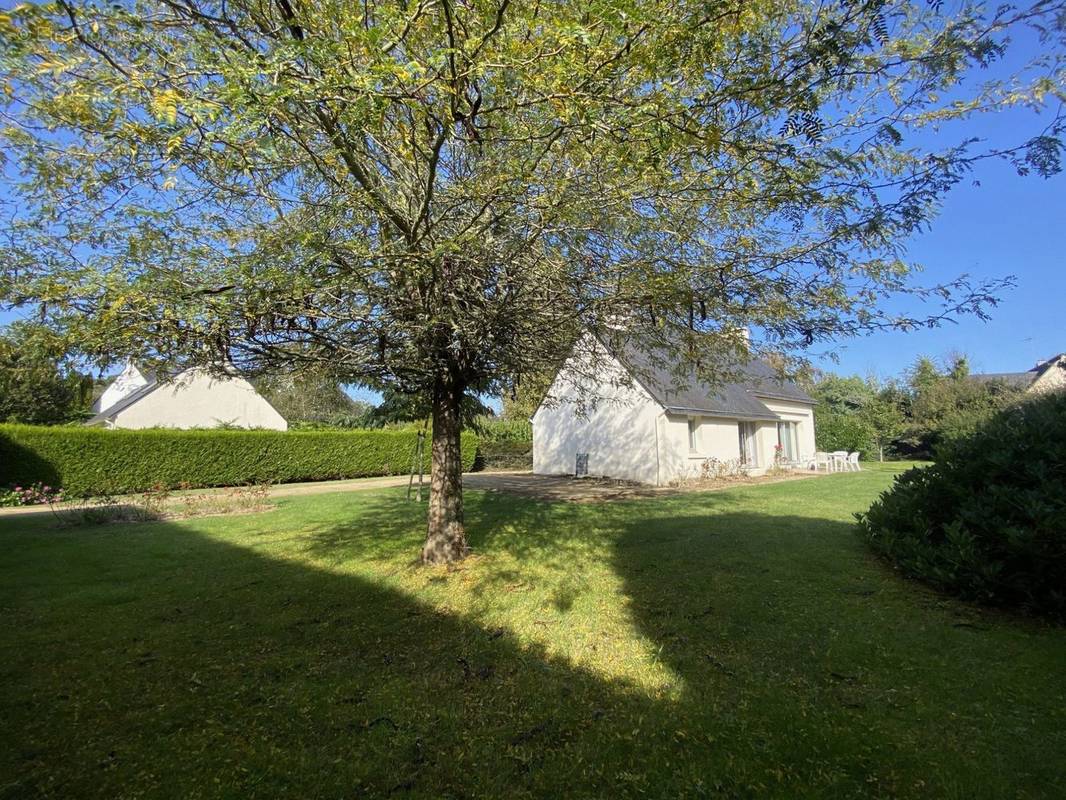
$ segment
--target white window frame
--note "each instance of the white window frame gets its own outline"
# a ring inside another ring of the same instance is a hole
[[[700,452],[700,439],[699,435],[700,429],[700,422],[699,418],[693,417],[689,417],[687,421],[688,425],[688,436],[689,450],[690,454],[696,454]]]

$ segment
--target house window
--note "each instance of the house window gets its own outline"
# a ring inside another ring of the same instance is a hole
[[[778,444],[780,447],[781,458],[786,461],[794,461],[798,460],[797,436],[797,423],[793,422],[778,422],[777,426]]]
[[[758,460],[756,442],[756,424],[753,422],[738,422],[740,459],[742,465],[748,467],[758,467]]]
[[[690,453],[697,453],[699,450],[699,442],[698,438],[699,428],[699,420],[694,418],[688,418],[688,437]]]

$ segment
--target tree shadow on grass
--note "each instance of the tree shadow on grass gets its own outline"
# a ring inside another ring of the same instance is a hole
[[[597,510],[474,494],[469,502],[474,561],[453,573],[404,566],[421,536],[422,509],[386,495],[354,499],[350,526],[309,514],[300,533],[240,546],[229,543],[223,529],[161,523],[56,534],[45,544],[28,535],[9,545],[5,569],[22,568],[23,583],[4,585],[4,639],[13,655],[2,667],[7,735],[1,793],[7,796],[603,797],[928,795],[948,786],[994,797],[998,787],[967,765],[972,752],[917,721],[937,708],[914,687],[889,686],[889,675],[927,654],[902,652],[886,614],[901,607],[891,579],[857,570],[840,549],[852,536],[849,525],[741,512],[727,499],[715,498],[712,515],[694,512],[691,504],[619,504]],[[457,597],[492,599],[515,584],[542,636],[492,623],[500,609],[450,607]],[[596,617],[599,600],[623,606],[624,627]],[[1036,763],[1024,784],[1047,787],[1054,768]],[[426,579],[422,594],[391,579],[406,569]],[[437,583],[466,582],[468,594],[450,595]],[[396,564],[372,578],[348,568]],[[626,665],[613,671],[612,657],[639,648]],[[616,582],[619,594],[607,597],[600,581]]]

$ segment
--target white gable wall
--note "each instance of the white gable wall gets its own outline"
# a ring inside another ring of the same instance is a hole
[[[1066,389],[1066,356],[1060,355],[1054,359],[1052,364],[1028,387],[1027,391],[1031,393],[1041,393]]]
[[[148,381],[132,361],[128,361],[123,371],[109,384],[101,395],[92,405],[92,410],[97,413],[107,410],[124,398],[147,385]]]
[[[160,386],[115,415],[108,423],[111,427],[136,429],[155,427],[182,428],[212,428],[224,423],[231,423],[244,428],[262,428],[287,431],[287,423],[275,409],[257,393],[248,381],[239,377],[221,378],[213,377],[203,370],[193,369],[181,374],[174,382]]]
[[[558,402],[542,404],[533,417],[533,471],[537,474],[574,474],[577,453],[589,453],[588,466],[590,475],[611,477],[653,484],[657,482],[656,423],[663,410],[643,388],[633,382],[628,385],[611,385],[625,379],[628,374],[616,360],[598,347],[597,378],[590,378],[577,368],[589,356],[575,355],[568,360],[553,383],[548,395]]]

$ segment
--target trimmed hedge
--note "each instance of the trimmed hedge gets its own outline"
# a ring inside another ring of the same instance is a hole
[[[530,443],[532,439],[532,425],[528,420],[522,419],[515,420],[490,417],[480,417],[474,420],[472,427],[477,433],[481,442],[523,442]]]
[[[859,528],[874,549],[906,574],[971,600],[1022,609],[1066,619],[1066,392],[1029,400],[998,414],[972,435],[942,445],[934,466],[910,470],[897,477],[894,484],[859,520]]]
[[[475,462],[475,469],[496,470],[516,469],[521,470],[531,470],[533,462],[532,451],[532,441],[515,441],[507,440],[487,441],[483,438],[479,438],[477,458]]]
[[[42,483],[62,487],[69,496],[135,493],[157,485],[203,487],[237,485],[256,482],[284,483],[406,474],[410,468],[417,435],[416,431],[362,430],[343,431],[181,430],[106,430],[94,428],[0,425],[0,485]],[[477,436],[472,433],[462,433],[463,471],[471,469],[477,450]],[[428,471],[430,446],[427,438],[425,450]]]

